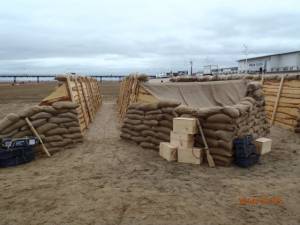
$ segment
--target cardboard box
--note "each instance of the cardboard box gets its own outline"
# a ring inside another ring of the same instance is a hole
[[[272,140],[268,138],[262,138],[264,137],[260,138],[259,138],[255,140],[256,149],[258,154],[263,155],[270,152],[271,150]]]
[[[166,142],[161,142],[160,145],[159,153],[161,157],[167,160],[168,161],[176,161],[177,159],[177,149],[176,147],[171,145],[170,143]]]
[[[178,154],[178,162],[184,163],[197,164],[202,164],[203,158],[203,149],[197,148],[185,148],[179,147],[177,152]]]
[[[196,119],[194,118],[188,118],[178,117],[173,119],[173,131],[178,133],[195,134],[198,132]]]
[[[170,137],[170,144],[176,147],[180,147],[191,148],[194,146],[194,135],[192,134],[180,133],[172,131],[171,130]]]

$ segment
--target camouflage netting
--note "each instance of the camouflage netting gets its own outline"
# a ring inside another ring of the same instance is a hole
[[[248,134],[252,134],[254,138],[269,135],[270,129],[264,109],[264,97],[262,91],[262,85],[258,82],[251,82],[247,84],[247,95],[237,104],[229,106],[218,106],[202,108],[194,108],[174,102],[161,101],[156,103],[147,104],[141,103],[135,103],[130,105],[128,110],[122,127],[121,134],[122,138],[131,140],[139,144],[144,148],[159,150],[159,142],[170,141],[170,132],[173,126],[172,121],[174,117],[196,117],[201,123],[212,155],[217,165],[224,166],[230,165],[233,159],[233,152],[232,143],[235,138]],[[201,147],[203,146],[202,140],[200,136],[196,134],[195,145]]]
[[[83,137],[80,129],[77,110],[78,105],[70,101],[61,101],[53,103],[51,106],[35,106],[26,109],[17,114],[12,113],[8,114],[5,118],[0,121],[0,138],[19,138],[27,136],[34,136],[31,131],[25,120],[26,116],[30,121],[39,134],[50,152],[58,151],[63,148],[69,148],[73,147],[75,143],[82,142]]]

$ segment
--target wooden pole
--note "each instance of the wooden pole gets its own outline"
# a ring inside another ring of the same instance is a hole
[[[276,99],[273,109],[271,121],[271,125],[273,125],[275,118],[278,106],[278,105],[280,98],[281,94],[284,81],[285,76],[283,75],[282,75],[278,90]]]
[[[39,140],[42,146],[42,148],[49,158],[50,156],[51,158],[51,155],[44,144],[41,138],[36,130],[33,126],[29,119],[26,117],[25,120],[30,128],[31,130],[34,134]]]

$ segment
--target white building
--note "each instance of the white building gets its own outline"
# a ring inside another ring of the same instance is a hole
[[[300,71],[300,51],[293,51],[295,52],[291,52],[276,54],[268,55],[264,56],[248,58],[246,61],[246,59],[242,59],[238,61],[238,68],[239,72],[244,72],[248,71],[250,73],[258,72],[262,71],[269,72],[279,72],[296,71]]]

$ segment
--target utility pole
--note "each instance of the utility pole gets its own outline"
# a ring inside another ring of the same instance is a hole
[[[192,77],[193,73],[193,61],[191,59],[190,64],[190,74]]]
[[[245,53],[246,59],[245,57],[246,69],[246,73],[248,73],[248,46],[245,44],[243,44],[243,46],[245,49]]]

